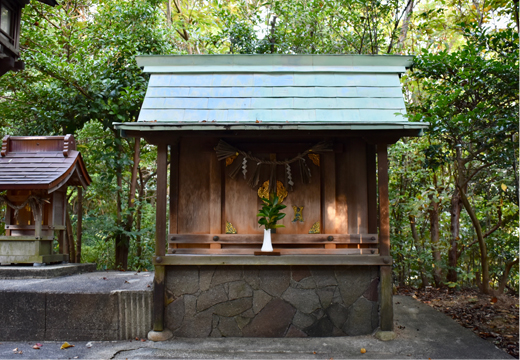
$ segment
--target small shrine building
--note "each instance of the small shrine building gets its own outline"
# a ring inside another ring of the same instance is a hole
[[[413,62],[410,56],[296,55],[187,55],[183,56],[139,56],[137,62],[151,78],[137,123],[115,123],[123,136],[141,138],[157,146],[156,255],[154,259],[154,335],[188,337],[230,336],[273,337],[338,336],[369,334],[376,330],[393,331],[392,287],[392,259],[390,245],[387,148],[404,136],[419,136],[427,124],[408,122],[399,78]],[[287,206],[283,226],[271,237],[278,256],[257,256],[263,237],[256,215],[264,197],[275,192]]]
[[[44,264],[68,261],[68,255],[64,254],[66,222],[67,186],[87,187],[91,181],[80,153],[76,149],[76,142],[72,135],[64,136],[5,136],[2,141],[0,156],[0,192],[7,190],[5,195],[0,195],[0,206],[6,205],[5,222],[6,236],[0,236],[0,264],[18,264],[29,263]],[[53,242],[56,238],[59,245],[59,253],[54,253]]]

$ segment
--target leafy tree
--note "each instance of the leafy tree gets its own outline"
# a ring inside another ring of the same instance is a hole
[[[44,7],[37,3],[32,3],[23,16],[24,33],[21,41],[26,70],[19,73],[12,73],[0,79],[0,96],[9,100],[0,103],[0,111],[11,126],[10,132],[37,135],[72,133],[81,128],[89,121],[94,120],[101,124],[104,129],[109,129],[109,135],[104,138],[102,147],[93,149],[99,152],[98,159],[104,167],[100,180],[110,183],[116,181],[116,206],[111,215],[116,218],[110,236],[115,242],[116,267],[126,268],[134,219],[135,195],[138,171],[140,143],[120,138],[119,133],[113,129],[113,122],[136,121],[146,89],[147,78],[137,66],[134,57],[140,54],[161,54],[173,52],[159,11],[153,2],[142,0],[128,2],[123,0],[79,2],[70,0],[63,2],[55,8]],[[134,168],[130,173],[130,186],[125,194],[123,185],[125,172],[129,168]]]
[[[467,42],[460,50],[450,53],[444,50],[434,55],[425,51],[416,60],[413,76],[420,84],[420,100],[412,106],[413,120],[431,122],[430,135],[445,145],[452,163],[454,188],[452,200],[452,208],[461,203],[470,217],[475,230],[480,249],[482,273],[482,291],[489,293],[489,265],[485,238],[505,223],[499,218],[499,227],[491,227],[485,234],[470,196],[476,178],[486,170],[501,172],[516,165],[514,138],[518,136],[518,34],[511,29],[489,33],[476,27],[468,27],[464,34]],[[452,231],[450,265],[455,268],[458,255],[458,243],[459,239],[458,230]],[[452,210],[452,217],[458,218],[461,208]],[[452,273],[450,281],[456,281],[456,273]],[[487,192],[492,184],[480,184],[487,187]],[[514,183],[518,193],[518,182]],[[514,219],[509,217],[506,222]]]

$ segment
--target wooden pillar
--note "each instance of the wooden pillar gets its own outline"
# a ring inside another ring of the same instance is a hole
[[[83,189],[80,185],[77,189],[78,203],[78,215],[77,228],[76,251],[76,263],[81,263],[81,256],[82,234],[82,226],[83,204],[83,195],[82,191]]]
[[[379,207],[380,229],[379,239],[380,243],[380,256],[390,256],[390,234],[389,211],[388,184],[388,167],[387,144],[378,144],[377,148],[378,156],[378,176],[379,198]]]
[[[379,211],[380,227],[379,231],[380,247],[380,256],[390,256],[390,233],[389,210],[388,185],[388,165],[387,144],[377,144],[378,164],[378,177],[379,199]],[[389,265],[380,266],[380,275],[381,279],[380,286],[380,302],[381,316],[380,327],[382,331],[393,331],[393,317],[392,284],[392,267],[390,263]]]
[[[366,157],[367,177],[367,206],[368,204],[367,212],[368,220],[367,224],[368,228],[368,233],[373,234],[377,233],[377,188],[376,165],[376,149],[375,145],[367,144],[366,149],[367,153]]]
[[[209,207],[210,234],[220,234],[222,231],[222,207],[221,203],[222,199],[222,183],[221,170],[222,162],[218,160],[214,154],[211,154],[210,160],[209,195],[210,198]],[[211,249],[221,249],[221,244],[211,243],[210,246]]]
[[[164,330],[164,307],[165,285],[165,266],[161,265],[155,265],[154,285],[153,296],[154,303],[153,304],[153,330],[160,332]]]
[[[165,144],[158,145],[157,166],[157,180],[156,203],[156,248],[155,250],[156,256],[165,256],[166,232],[166,213],[167,208],[166,204],[167,198],[167,145]]]
[[[166,230],[167,184],[167,144],[159,144],[157,158],[157,175],[156,208],[156,244],[155,254],[159,257],[165,255],[166,237]],[[164,331],[164,305],[165,283],[165,266],[161,265],[156,265],[154,278],[153,311],[153,331]]]
[[[177,141],[175,144],[170,145],[170,186],[169,193],[170,197],[169,208],[169,234],[178,234],[178,205],[179,183],[179,145]],[[172,245],[176,246],[176,244],[171,244]]]

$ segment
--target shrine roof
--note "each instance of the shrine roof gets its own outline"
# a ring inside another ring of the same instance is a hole
[[[2,141],[2,146],[0,156],[0,190],[17,189],[46,189],[50,193],[65,185],[82,186],[86,188],[91,181],[80,153],[76,149],[75,141],[72,135],[65,136],[31,136],[23,137],[5,136]]]
[[[170,56],[140,56],[136,58],[138,65],[144,68],[144,72],[151,74],[146,94],[137,123],[116,123],[116,128],[124,130],[185,130],[254,129],[330,129],[369,130],[408,129],[417,130],[417,134],[429,124],[410,122],[405,118],[406,110],[399,77],[412,64],[413,56],[331,55],[175,55]]]

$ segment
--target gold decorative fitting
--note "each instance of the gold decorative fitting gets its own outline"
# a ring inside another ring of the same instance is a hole
[[[309,234],[317,234],[321,233],[320,224],[320,222],[319,221],[314,223],[309,232]]]
[[[230,222],[226,222],[226,234],[237,234],[237,230],[236,229]]]
[[[237,158],[238,154],[231,156],[226,158],[226,166],[227,166],[231,165],[236,158]]]
[[[317,166],[320,166],[320,155],[318,154],[308,154],[309,159]]]
[[[288,196],[288,193],[283,184],[281,181],[277,181],[277,187],[276,194],[279,198],[279,202],[282,203],[284,199]],[[258,195],[260,198],[264,198],[269,199],[269,180],[266,180],[258,190]]]
[[[304,221],[303,215],[303,211],[304,207],[302,206],[292,206],[294,211],[294,217],[292,221],[294,224],[294,222],[298,222],[303,223]]]

